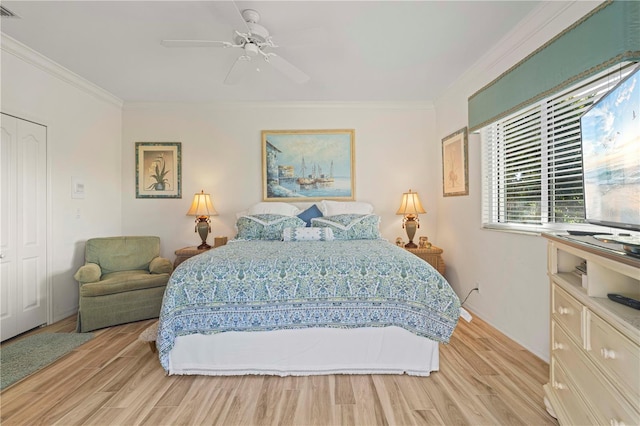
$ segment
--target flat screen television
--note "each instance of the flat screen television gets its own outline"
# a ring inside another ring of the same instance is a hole
[[[634,231],[640,231],[640,66],[636,66],[634,70],[588,109],[580,118],[583,170],[583,178],[585,209],[585,219],[588,223]]]

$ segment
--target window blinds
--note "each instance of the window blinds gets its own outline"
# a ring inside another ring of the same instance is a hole
[[[617,66],[597,76],[558,95],[544,99],[525,109],[482,128],[483,200],[483,226],[488,227],[513,228],[534,231],[551,223],[579,223],[584,221],[584,209],[582,185],[582,165],[580,131],[580,117],[590,106],[623,78],[631,72],[631,65]]]

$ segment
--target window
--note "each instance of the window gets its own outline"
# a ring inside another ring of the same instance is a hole
[[[561,229],[567,224],[584,223],[584,206],[582,184],[582,167],[580,129],[580,117],[590,106],[630,72],[633,64],[626,64],[607,71],[589,80],[540,101],[512,115],[494,122],[481,130],[483,175],[483,227],[537,232],[550,228]]]

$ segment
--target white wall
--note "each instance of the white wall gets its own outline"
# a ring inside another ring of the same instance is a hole
[[[434,110],[431,104],[317,104],[271,103],[259,104],[239,103],[235,104],[138,104],[125,106],[123,115],[122,180],[123,206],[123,232],[131,234],[153,234],[161,236],[163,254],[173,260],[175,249],[199,244],[199,238],[194,232],[194,218],[185,216],[194,194],[202,190],[210,193],[219,216],[212,217],[212,233],[209,242],[217,235],[234,236],[235,214],[262,200],[262,164],[261,131],[291,129],[355,129],[356,200],[371,202],[382,217],[381,229],[384,237],[392,241],[399,235],[406,239],[406,234],[401,227],[401,216],[395,215],[402,193],[410,189],[418,192],[428,213],[421,218],[422,225],[417,235],[434,235],[438,218],[433,207],[441,190],[441,178],[437,166],[441,153],[435,134]],[[135,142],[163,142],[178,141],[182,143],[183,199],[135,199]]]
[[[471,294],[465,306],[495,327],[543,359],[549,361],[549,284],[546,272],[546,241],[543,237],[481,229],[481,187],[480,138],[478,134],[471,134],[469,140],[469,197],[438,197],[437,205],[439,221],[438,225],[437,242],[447,253],[447,278],[459,295],[466,296],[468,292],[479,284],[480,292]],[[435,102],[437,121],[437,136],[440,139],[468,124],[467,98],[596,7],[600,2],[545,2],[499,44],[470,69]]]
[[[90,237],[120,234],[121,223],[121,106],[118,100],[22,45],[2,34],[1,71],[1,111],[19,117],[47,125],[48,159],[48,210],[40,213],[40,218],[48,222],[48,268],[52,310],[49,316],[52,321],[57,321],[75,313],[78,306],[78,285],[72,276],[84,260],[84,241]],[[85,199],[71,199],[71,176],[77,176],[83,179],[86,189]]]

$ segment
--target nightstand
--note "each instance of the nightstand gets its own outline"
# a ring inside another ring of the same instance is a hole
[[[195,245],[191,247],[187,247],[179,249],[175,251],[176,258],[174,262],[174,270],[180,264],[191,257],[205,252],[213,248],[198,249]]]
[[[222,237],[215,237],[214,242],[214,246],[209,248],[203,249],[199,249],[195,246],[182,248],[175,251],[176,258],[174,262],[174,269],[181,263],[189,258],[207,251],[213,248],[216,248],[227,244],[227,237]]]
[[[427,248],[406,248],[404,249],[414,254],[427,262],[433,266],[440,274],[444,276],[445,272],[445,265],[444,261],[442,257],[443,250],[435,246],[431,245],[431,247]]]

